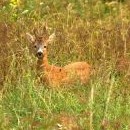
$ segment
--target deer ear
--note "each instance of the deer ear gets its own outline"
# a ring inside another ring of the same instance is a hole
[[[31,42],[31,43],[35,41],[34,35],[33,37],[30,33],[26,33],[26,36],[29,42]]]
[[[55,37],[56,37],[55,33],[54,33],[50,35],[48,41],[49,43],[54,41]]]

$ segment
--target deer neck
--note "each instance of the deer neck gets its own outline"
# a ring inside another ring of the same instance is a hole
[[[38,59],[37,64],[38,71],[39,69],[43,71],[44,70],[45,71],[48,69],[49,65],[47,55],[46,53],[42,59]]]

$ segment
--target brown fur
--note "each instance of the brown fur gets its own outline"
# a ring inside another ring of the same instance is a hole
[[[62,84],[69,84],[73,83],[77,81],[80,81],[82,83],[87,83],[89,79],[91,71],[91,69],[90,65],[86,62],[77,62],[71,63],[63,67],[53,66],[55,65],[50,65],[48,62],[47,53],[47,49],[45,48],[42,50],[44,51],[44,55],[42,59],[38,59],[37,64],[37,70],[40,77],[41,80],[42,78],[42,81],[50,85],[51,86],[60,86]],[[43,37],[42,42],[43,43],[46,45],[47,45],[49,40],[48,40]],[[36,37],[35,41],[35,45],[37,40],[39,41],[39,37],[38,40]]]

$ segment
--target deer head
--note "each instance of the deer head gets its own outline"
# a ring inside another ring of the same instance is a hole
[[[35,31],[37,30],[34,30],[34,35],[29,34],[31,33],[26,33],[27,38],[30,43],[32,44],[35,54],[36,55],[38,59],[42,59],[46,53],[47,51],[47,47],[48,43],[52,42],[55,37],[55,33],[54,33],[49,36],[46,35],[45,31],[44,29],[44,33],[40,35]]]

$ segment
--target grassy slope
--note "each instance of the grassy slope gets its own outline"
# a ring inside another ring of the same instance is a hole
[[[130,106],[129,77],[128,66],[124,59],[124,57],[129,57],[129,52],[130,48],[129,46],[130,32],[129,27],[130,13],[128,3],[120,4],[122,3],[110,3],[104,4],[100,2],[85,2],[81,0],[77,2],[70,0],[63,2],[59,0],[53,1],[49,0],[48,2],[44,0],[44,2],[40,4],[31,0],[19,3],[17,7],[15,7],[9,3],[2,3],[0,11],[0,25],[1,29],[0,38],[0,47],[2,51],[0,53],[0,72],[2,76],[0,80],[3,88],[0,94],[0,129],[36,129],[47,130],[58,129],[57,123],[68,129],[83,129],[87,130],[93,128],[94,130],[105,129],[116,130],[114,129],[125,130],[130,129]],[[50,28],[49,33],[53,32],[55,30],[57,34],[57,39],[54,44],[49,46],[49,59],[50,63],[60,65],[62,66],[73,61],[86,60],[96,68],[96,75],[92,77],[89,84],[85,86],[83,86],[78,83],[72,86],[67,86],[59,91],[48,89],[43,84],[35,85],[35,73],[36,75],[35,66],[36,60],[30,52],[29,53],[28,43],[25,37],[25,32],[31,32],[35,26],[35,28],[42,29],[45,20]],[[118,57],[123,57],[123,66],[117,62]]]

